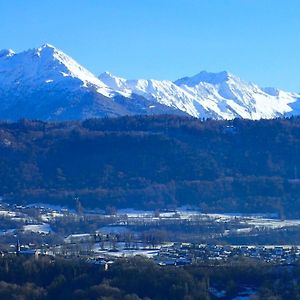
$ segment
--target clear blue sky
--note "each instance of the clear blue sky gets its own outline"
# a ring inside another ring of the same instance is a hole
[[[300,0],[294,0],[26,0],[0,1],[0,48],[11,48],[17,51],[33,48],[47,42],[61,49],[97,75],[104,71],[108,70],[115,74],[129,78],[153,78],[174,80],[183,76],[195,74],[202,70],[213,71],[228,70],[247,80],[255,82],[263,86],[274,86],[293,91],[300,92]]]

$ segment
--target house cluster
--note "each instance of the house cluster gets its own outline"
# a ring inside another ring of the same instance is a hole
[[[85,241],[81,240],[79,244],[69,244],[75,249],[61,248],[62,247],[51,248],[47,250],[43,249],[35,249],[35,247],[25,247],[18,242],[11,251],[6,254],[13,253],[18,255],[33,256],[43,255],[71,257],[77,257],[98,264],[108,265],[112,263],[118,258],[138,255],[147,257],[154,260],[159,266],[180,266],[189,265],[195,263],[206,263],[210,265],[217,263],[227,262],[242,257],[260,260],[269,263],[285,265],[291,265],[300,260],[300,246],[276,245],[215,245],[184,243],[175,243],[167,245],[162,245],[152,250],[148,248],[130,249],[124,248],[124,244],[120,248],[118,244],[116,248],[109,247],[109,249],[99,251],[98,247],[94,247]],[[79,245],[83,246],[80,250],[76,248]],[[86,238],[86,236],[81,235],[80,238]]]
[[[240,257],[244,257],[261,260],[268,263],[287,264],[292,264],[300,260],[300,246],[295,246],[267,245],[263,246],[251,245],[208,245],[200,244],[180,243],[176,243],[172,246],[168,247],[162,247],[158,254],[154,259],[160,265],[183,265],[200,262],[205,262],[210,263],[226,261]]]

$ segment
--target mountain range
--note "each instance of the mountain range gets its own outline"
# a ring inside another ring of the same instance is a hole
[[[98,78],[60,50],[49,44],[46,44],[38,48],[16,53],[11,49],[0,50],[0,119],[9,120],[15,120],[23,118],[47,120],[72,120],[99,117],[114,117],[127,115],[148,114],[169,114],[188,115],[198,118],[226,119],[243,118],[256,120],[262,118],[267,119],[300,114],[300,94],[282,91],[275,88],[263,88],[253,83],[247,82],[228,72],[212,73],[203,71],[196,75],[179,79],[174,82],[167,80],[129,80],[115,76],[108,72],[103,73]]]

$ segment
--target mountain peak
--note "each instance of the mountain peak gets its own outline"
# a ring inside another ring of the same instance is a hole
[[[41,48],[49,48],[56,49],[56,47],[49,43],[46,43],[42,45]]]
[[[3,57],[10,57],[16,54],[15,53],[12,49],[3,49],[1,50],[0,51],[0,58]]]
[[[107,71],[99,75],[99,77],[100,81],[104,83],[104,84],[108,86],[112,89],[114,90],[118,90],[121,88],[123,88],[126,82],[126,79],[122,79],[124,78],[114,76],[113,74]]]
[[[0,60],[0,79],[6,86],[13,85],[17,82],[19,87],[23,85],[28,85],[33,89],[44,86],[48,88],[49,84],[66,88],[74,89],[83,87],[87,88],[93,86],[97,91],[97,92],[107,96],[109,95],[109,90],[99,79],[69,56],[62,51],[50,44],[45,44],[37,48],[35,48],[15,54],[12,50],[2,50],[0,53],[0,58],[3,56],[9,58]]]
[[[111,73],[112,72],[106,71],[102,73],[99,75],[100,80],[102,78],[118,78]]]
[[[211,72],[203,71],[198,74],[194,76],[194,78],[204,82],[210,83],[214,84],[226,81],[234,77],[234,75],[227,71],[223,71],[215,73]]]
[[[193,76],[189,77],[185,77],[175,81],[175,84],[180,85],[195,86],[202,82],[208,83],[211,84],[220,84],[220,83],[228,81],[228,80],[236,78],[234,75],[227,71],[224,71],[216,73],[204,71],[201,71],[201,72]]]
[[[60,50],[54,46],[50,44],[47,43],[35,49],[32,50],[39,56],[44,55],[42,56],[47,56],[51,57],[55,55],[53,54],[60,54],[62,56],[66,56],[67,58],[67,55]]]
[[[49,49],[56,50],[57,48],[51,44],[47,43],[44,44],[37,49],[40,51],[41,51],[45,49]]]

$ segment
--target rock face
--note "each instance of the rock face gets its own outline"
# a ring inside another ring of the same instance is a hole
[[[166,80],[128,80],[116,77],[108,73],[103,73],[98,78],[61,51],[51,45],[47,44],[39,48],[17,53],[10,49],[0,51],[0,119],[15,120],[22,118],[49,120],[62,120],[83,119],[95,117],[108,117],[139,114],[175,114],[188,115],[199,118],[231,119],[236,117],[253,119],[272,118],[300,113],[299,95],[282,91],[272,88],[261,88],[254,84],[245,82],[231,74],[227,72],[215,73],[202,72],[195,76],[182,78],[174,82]]]

